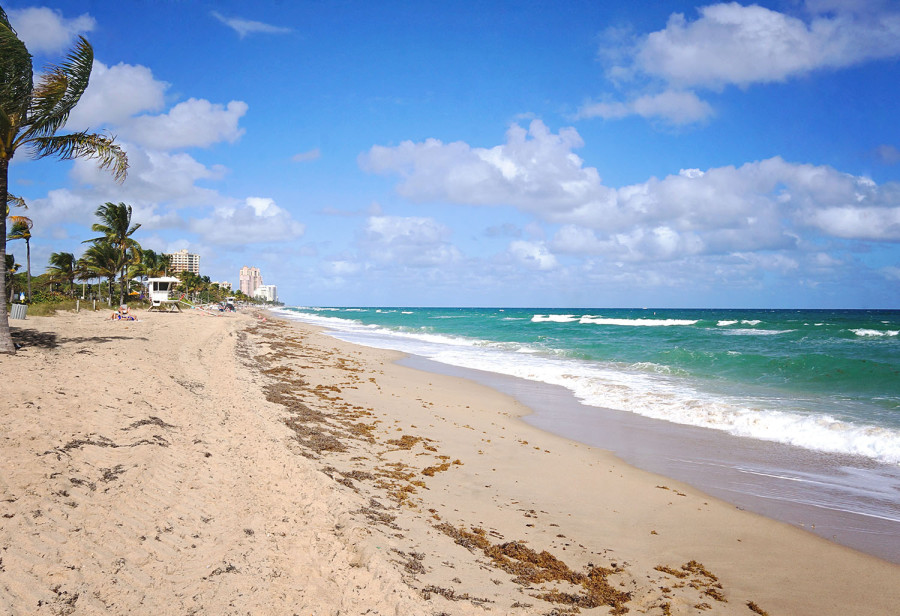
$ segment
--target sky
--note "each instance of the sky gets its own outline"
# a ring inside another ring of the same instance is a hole
[[[0,2],[38,68],[62,61],[78,35],[89,39],[96,55],[90,85],[64,128],[113,134],[129,155],[130,173],[122,185],[91,161],[32,160],[20,151],[10,168],[10,191],[25,198],[33,221],[33,271],[42,272],[52,251],[81,254],[101,203],[131,204],[141,245],[159,252],[189,251],[200,255],[201,274],[237,285],[241,266],[257,267],[288,305],[765,308],[900,308],[900,3],[893,0],[781,0],[760,2],[478,1],[97,1]],[[7,245],[22,263],[22,241]]]

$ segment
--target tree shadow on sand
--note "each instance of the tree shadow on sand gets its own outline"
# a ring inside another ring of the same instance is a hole
[[[33,330],[20,328],[11,328],[12,339],[18,348],[35,348],[54,349],[67,344],[101,344],[119,340],[139,340],[148,341],[146,337],[123,336],[119,335],[110,336],[77,337],[59,338],[57,334],[50,332],[41,332]]]

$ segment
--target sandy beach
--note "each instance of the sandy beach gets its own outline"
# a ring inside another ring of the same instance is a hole
[[[400,354],[341,343],[310,326],[251,311],[226,315],[138,313],[138,322],[110,321],[108,310],[12,321],[14,339],[23,346],[15,357],[0,356],[0,614],[328,614],[655,614],[884,615],[896,613],[900,592],[900,566],[839,546],[802,530],[739,509],[678,482],[630,467],[609,453],[554,436],[520,420],[529,410],[508,396],[473,382],[396,365]]]

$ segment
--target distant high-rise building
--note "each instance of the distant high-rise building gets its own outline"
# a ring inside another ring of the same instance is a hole
[[[251,267],[243,266],[240,271],[240,291],[246,296],[253,297],[255,292],[263,283],[262,277],[259,269],[255,267]]]
[[[254,297],[265,301],[274,302],[278,301],[276,285],[261,285],[254,291]]]
[[[200,271],[199,266],[199,255],[189,253],[187,249],[183,249],[175,253],[170,253],[166,255],[170,258],[170,265],[169,272],[174,273],[187,271],[199,275]]]

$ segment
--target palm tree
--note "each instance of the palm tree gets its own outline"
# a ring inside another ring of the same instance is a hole
[[[47,269],[52,281],[66,283],[68,286],[70,294],[74,297],[75,291],[74,282],[77,275],[77,271],[76,260],[74,254],[65,252],[57,253],[53,252],[50,256],[49,261],[50,265]]]
[[[79,266],[84,270],[90,272],[98,278],[106,278],[109,283],[109,305],[112,306],[112,299],[113,285],[116,277],[122,268],[122,255],[112,244],[101,242],[97,242],[89,247],[79,261]]]
[[[20,148],[26,149],[35,158],[53,156],[65,160],[83,157],[96,158],[101,168],[111,170],[117,181],[123,181],[127,173],[128,163],[126,153],[117,145],[112,137],[85,132],[57,135],[57,131],[62,128],[87,87],[93,63],[93,49],[82,36],[62,64],[45,68],[35,85],[31,54],[12,28],[4,10],[0,7],[0,203],[8,203],[8,174],[10,162]],[[6,302],[0,302],[0,353],[16,353],[10,332]],[[0,288],[5,287],[6,271],[6,216],[0,218]]]
[[[26,262],[27,282],[27,300],[30,304],[32,300],[32,288],[30,266],[30,240],[32,236],[31,231],[33,223],[28,217],[22,216],[10,216],[9,218],[12,223],[12,227],[6,240],[17,240],[24,239],[26,244],[26,252],[27,258]]]
[[[2,302],[6,303],[5,299],[8,295],[12,303],[13,296],[14,274],[17,272],[20,265],[15,263],[15,257],[11,254],[5,254],[4,264],[9,275],[3,288],[3,295]]]
[[[132,206],[121,203],[116,204],[108,202],[98,207],[95,213],[101,222],[92,225],[92,230],[104,235],[85,242],[106,243],[113,247],[119,254],[117,261],[120,267],[119,272],[121,273],[120,304],[125,303],[126,287],[126,277],[127,267],[131,264],[140,262],[142,251],[139,243],[131,237],[140,227],[140,223],[131,225],[132,211]]]

